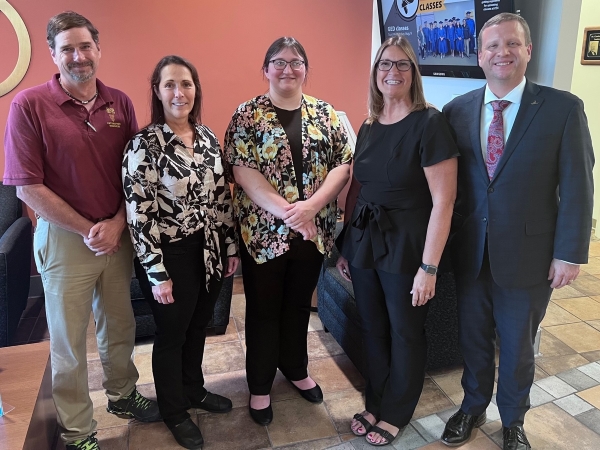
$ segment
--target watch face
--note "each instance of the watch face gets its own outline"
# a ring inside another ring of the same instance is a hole
[[[437,267],[431,265],[427,265],[423,264],[421,266],[424,271],[429,274],[434,275],[437,273]]]

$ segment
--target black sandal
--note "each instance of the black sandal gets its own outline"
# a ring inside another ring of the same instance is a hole
[[[392,443],[396,439],[397,435],[395,436],[386,430],[382,429],[375,425],[371,428],[370,432],[377,433],[385,440],[379,443],[372,442],[366,435],[365,439],[370,445],[377,446],[384,446]]]
[[[353,434],[360,437],[360,436],[364,436],[369,433],[373,426],[362,414],[358,413],[353,416],[353,419],[357,420],[363,427],[366,431],[363,433],[359,433],[352,428],[352,425],[350,430],[354,433]]]

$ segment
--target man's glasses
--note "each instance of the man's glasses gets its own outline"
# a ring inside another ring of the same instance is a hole
[[[411,60],[400,60],[396,61],[386,60],[380,60],[377,64],[378,70],[383,71],[390,71],[395,64],[399,71],[404,72],[411,70],[412,64]]]
[[[305,63],[304,61],[300,60],[294,60],[290,62],[280,59],[276,59],[268,61],[273,64],[274,68],[278,70],[284,70],[287,66],[289,64],[293,70],[301,70]]]

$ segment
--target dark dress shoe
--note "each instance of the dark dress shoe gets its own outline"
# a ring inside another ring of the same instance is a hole
[[[201,449],[203,445],[203,438],[199,428],[197,426],[190,418],[188,418],[179,424],[172,426],[168,426],[178,444],[183,447],[189,449]]]
[[[217,394],[207,392],[206,395],[202,401],[197,401],[191,400],[191,408],[198,408],[213,413],[226,413],[232,410],[232,402],[227,398]]]
[[[257,424],[265,426],[271,423],[273,419],[273,412],[271,404],[267,407],[263,409],[255,409],[250,406],[250,400],[249,402],[249,411],[252,418]]]
[[[323,393],[319,385],[317,384],[312,388],[304,390],[297,387],[292,381],[288,379],[288,380],[300,394],[304,399],[312,403],[318,404],[323,402]]]
[[[503,427],[503,450],[530,450],[531,447],[526,437],[524,429],[521,425],[517,425],[509,428]]]
[[[473,428],[479,427],[485,423],[487,417],[485,412],[479,416],[475,415],[468,415],[460,410],[448,420],[441,438],[441,442],[446,445],[452,447],[460,446],[470,439]]]

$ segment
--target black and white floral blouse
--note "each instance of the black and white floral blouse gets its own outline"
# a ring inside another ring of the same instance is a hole
[[[232,199],[223,164],[219,142],[212,131],[206,126],[197,124],[193,159],[187,151],[183,141],[165,124],[148,126],[133,137],[126,146],[122,168],[122,176],[126,203],[127,219],[134,247],[152,285],[157,285],[168,280],[169,276],[165,268],[160,244],[173,242],[203,230],[205,239],[204,249],[207,289],[212,276],[221,279],[224,271],[223,262],[223,250],[227,256],[237,256],[237,245],[232,212]],[[226,248],[221,248],[223,242]]]

